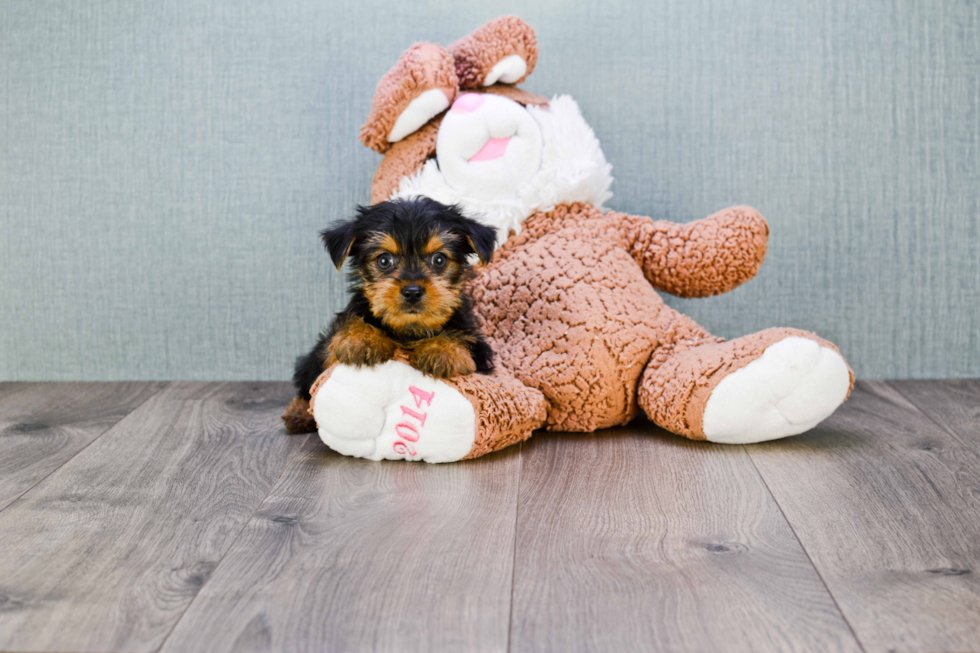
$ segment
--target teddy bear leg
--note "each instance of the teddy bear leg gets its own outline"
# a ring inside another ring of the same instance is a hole
[[[525,386],[502,371],[490,375],[474,374],[443,381],[427,376],[400,360],[392,360],[378,366],[357,368],[337,364],[325,371],[311,389],[311,411],[323,443],[342,454],[374,460],[393,459],[433,462],[447,462],[477,457],[525,439],[545,421],[547,404],[541,391]]]
[[[847,397],[853,384],[853,374],[835,346],[810,333],[796,329],[773,328],[726,342],[701,342],[691,346],[683,342],[674,345],[666,358],[655,355],[642,376],[638,395],[639,403],[650,419],[663,428],[689,438],[736,444],[766,441],[806,432],[830,415]]]

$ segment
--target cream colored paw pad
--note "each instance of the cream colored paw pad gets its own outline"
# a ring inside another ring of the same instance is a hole
[[[433,462],[448,462],[462,459],[472,448],[475,436],[476,421],[472,403],[456,389],[443,382],[427,376],[403,362],[390,361],[374,368],[355,368],[341,365],[335,368],[329,378],[316,392],[313,411],[321,439],[328,446],[341,454],[375,460],[394,459]]]
[[[850,386],[850,374],[844,359],[835,351],[807,338],[788,337],[768,347],[759,358],[724,378],[711,393],[704,410],[702,428],[708,441],[737,444],[766,441],[802,433],[811,429],[828,416],[845,400]]]

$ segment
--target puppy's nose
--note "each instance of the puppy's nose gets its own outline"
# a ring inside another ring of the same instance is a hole
[[[409,303],[414,304],[419,302],[425,293],[424,289],[418,285],[413,284],[405,286],[401,289],[401,294]]]

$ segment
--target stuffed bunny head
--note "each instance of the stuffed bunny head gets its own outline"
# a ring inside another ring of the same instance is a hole
[[[572,99],[562,95],[550,101],[514,86],[533,72],[539,54],[533,29],[517,17],[507,16],[495,19],[447,48],[432,43],[418,43],[409,48],[377,86],[370,116],[360,132],[363,144],[385,155],[372,184],[372,203],[396,197],[426,196],[447,204],[457,204],[498,231],[498,243],[505,241],[511,231],[519,232],[521,223],[536,211],[547,210],[557,202],[585,201],[600,206],[609,197],[610,169],[595,137]]]

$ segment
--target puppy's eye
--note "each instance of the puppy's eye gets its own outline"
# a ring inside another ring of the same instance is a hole
[[[395,260],[393,255],[389,253],[383,253],[377,257],[375,262],[379,270],[384,272],[390,270],[394,265]]]
[[[445,268],[449,261],[447,256],[443,252],[438,252],[432,256],[431,260],[431,264],[435,269],[440,270]]]

